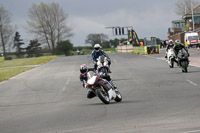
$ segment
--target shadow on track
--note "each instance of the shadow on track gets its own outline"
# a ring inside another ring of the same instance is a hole
[[[111,79],[114,81],[118,81],[129,80],[133,80],[129,78],[127,79]]]
[[[100,101],[99,103],[91,103],[87,104],[86,102],[86,104],[82,104],[82,106],[98,106],[102,105],[100,106],[104,105],[108,106],[111,105],[124,104],[131,104],[143,102],[144,101],[136,101],[124,100],[126,101],[117,102],[113,101],[109,103],[111,104],[105,104]]]

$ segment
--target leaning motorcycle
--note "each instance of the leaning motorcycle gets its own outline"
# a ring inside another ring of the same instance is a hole
[[[122,98],[122,96],[119,91],[118,89],[114,89],[114,88],[111,83],[110,83],[105,79],[99,77],[101,76],[97,73],[92,72],[94,71],[89,71],[87,74],[87,78],[88,78],[87,82],[87,86],[86,87],[94,92],[104,104],[109,104],[111,100],[115,100],[117,102],[121,102]]]
[[[99,58],[97,60],[97,71],[101,76],[103,78],[109,81],[111,80],[109,73],[109,68],[108,61],[107,57],[106,57],[103,55],[99,56]]]
[[[184,50],[186,49],[182,49],[180,50],[179,50],[178,54],[177,58],[178,56],[178,61],[180,65],[180,68],[183,70],[181,71],[186,73],[189,71],[187,69],[189,64],[188,55],[188,53]]]
[[[170,68],[173,68],[174,67],[175,55],[173,48],[169,48],[171,49],[168,49],[167,56],[167,61]]]

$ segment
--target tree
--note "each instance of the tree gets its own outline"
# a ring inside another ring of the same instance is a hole
[[[125,42],[123,41],[127,41],[127,39],[123,38],[120,39],[116,38],[113,40],[112,39],[103,43],[102,46],[104,48],[116,47],[120,44],[119,43]]]
[[[64,41],[60,41],[57,45],[56,50],[57,50],[57,54],[65,54],[65,56],[66,56],[70,55],[70,51],[73,50],[73,44],[68,40]]]
[[[37,57],[41,56],[41,52],[40,54],[42,47],[39,46],[41,46],[41,42],[40,44],[37,39],[33,40],[30,40],[30,44],[26,47],[26,53],[29,55],[26,57]]]
[[[5,9],[4,8],[4,7],[0,5],[0,43],[3,49],[4,60],[5,58],[6,60],[6,46],[9,44],[12,39],[11,39],[13,31],[13,27],[11,25],[10,16],[9,12]]]
[[[33,4],[31,8],[29,10],[29,21],[27,21],[28,27],[28,31],[32,33],[34,33],[40,37],[40,41],[43,42],[47,43],[50,50],[52,50],[52,53],[54,53],[57,42],[59,43],[59,42],[72,36],[71,30],[72,30],[70,26],[67,24],[68,20],[68,15],[65,13],[64,12],[62,8],[60,8],[58,3],[54,3],[54,2],[49,4],[41,3],[39,5]]]
[[[111,46],[110,45],[110,41],[106,41],[104,42],[103,42],[101,46],[103,47],[101,48],[110,48]]]
[[[198,0],[179,0],[178,2],[177,0],[175,12],[177,15],[181,15],[182,16],[193,9],[193,8],[197,7],[195,6],[200,4],[200,1]]]
[[[88,35],[86,40],[85,41],[86,44],[91,44],[92,46],[92,47],[96,44],[101,44],[105,42],[108,38],[108,35],[102,33],[100,34],[90,34]]]
[[[22,46],[24,43],[25,42],[21,42],[24,40],[19,38],[22,36],[18,33],[20,32],[16,32],[15,34],[14,41],[14,48],[16,48],[16,54],[18,58],[22,58],[21,57],[24,53],[25,48],[22,48]]]

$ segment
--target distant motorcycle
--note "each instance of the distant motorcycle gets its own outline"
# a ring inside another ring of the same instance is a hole
[[[119,91],[118,89],[114,89],[114,85],[113,87],[112,84],[107,81],[107,80],[99,77],[101,76],[97,73],[92,72],[94,71],[89,71],[87,74],[87,78],[88,78],[87,82],[87,86],[86,86],[87,88],[92,90],[99,98],[104,104],[109,104],[111,100],[115,100],[117,102],[121,102],[122,98],[122,96]]]
[[[177,58],[178,56],[178,61],[182,70],[182,72],[188,73],[187,72],[189,71],[187,69],[189,64],[188,55],[188,53],[184,50],[186,49],[182,49],[180,50],[179,50],[178,54]]]
[[[111,80],[109,73],[109,68],[108,61],[107,57],[106,57],[103,55],[99,56],[99,58],[97,60],[97,71],[101,76],[103,78],[109,81]]]
[[[167,61],[170,68],[173,68],[174,67],[175,55],[173,48],[169,48],[171,49],[168,49],[167,56]]]

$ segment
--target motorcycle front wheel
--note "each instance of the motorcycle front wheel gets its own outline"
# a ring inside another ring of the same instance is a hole
[[[188,64],[187,61],[183,61],[182,63],[181,61],[182,71],[183,72],[187,73],[188,72],[187,67]]]
[[[109,104],[110,102],[109,96],[107,92],[103,87],[102,85],[100,88],[99,86],[96,90],[96,93],[100,100],[105,104]]]

